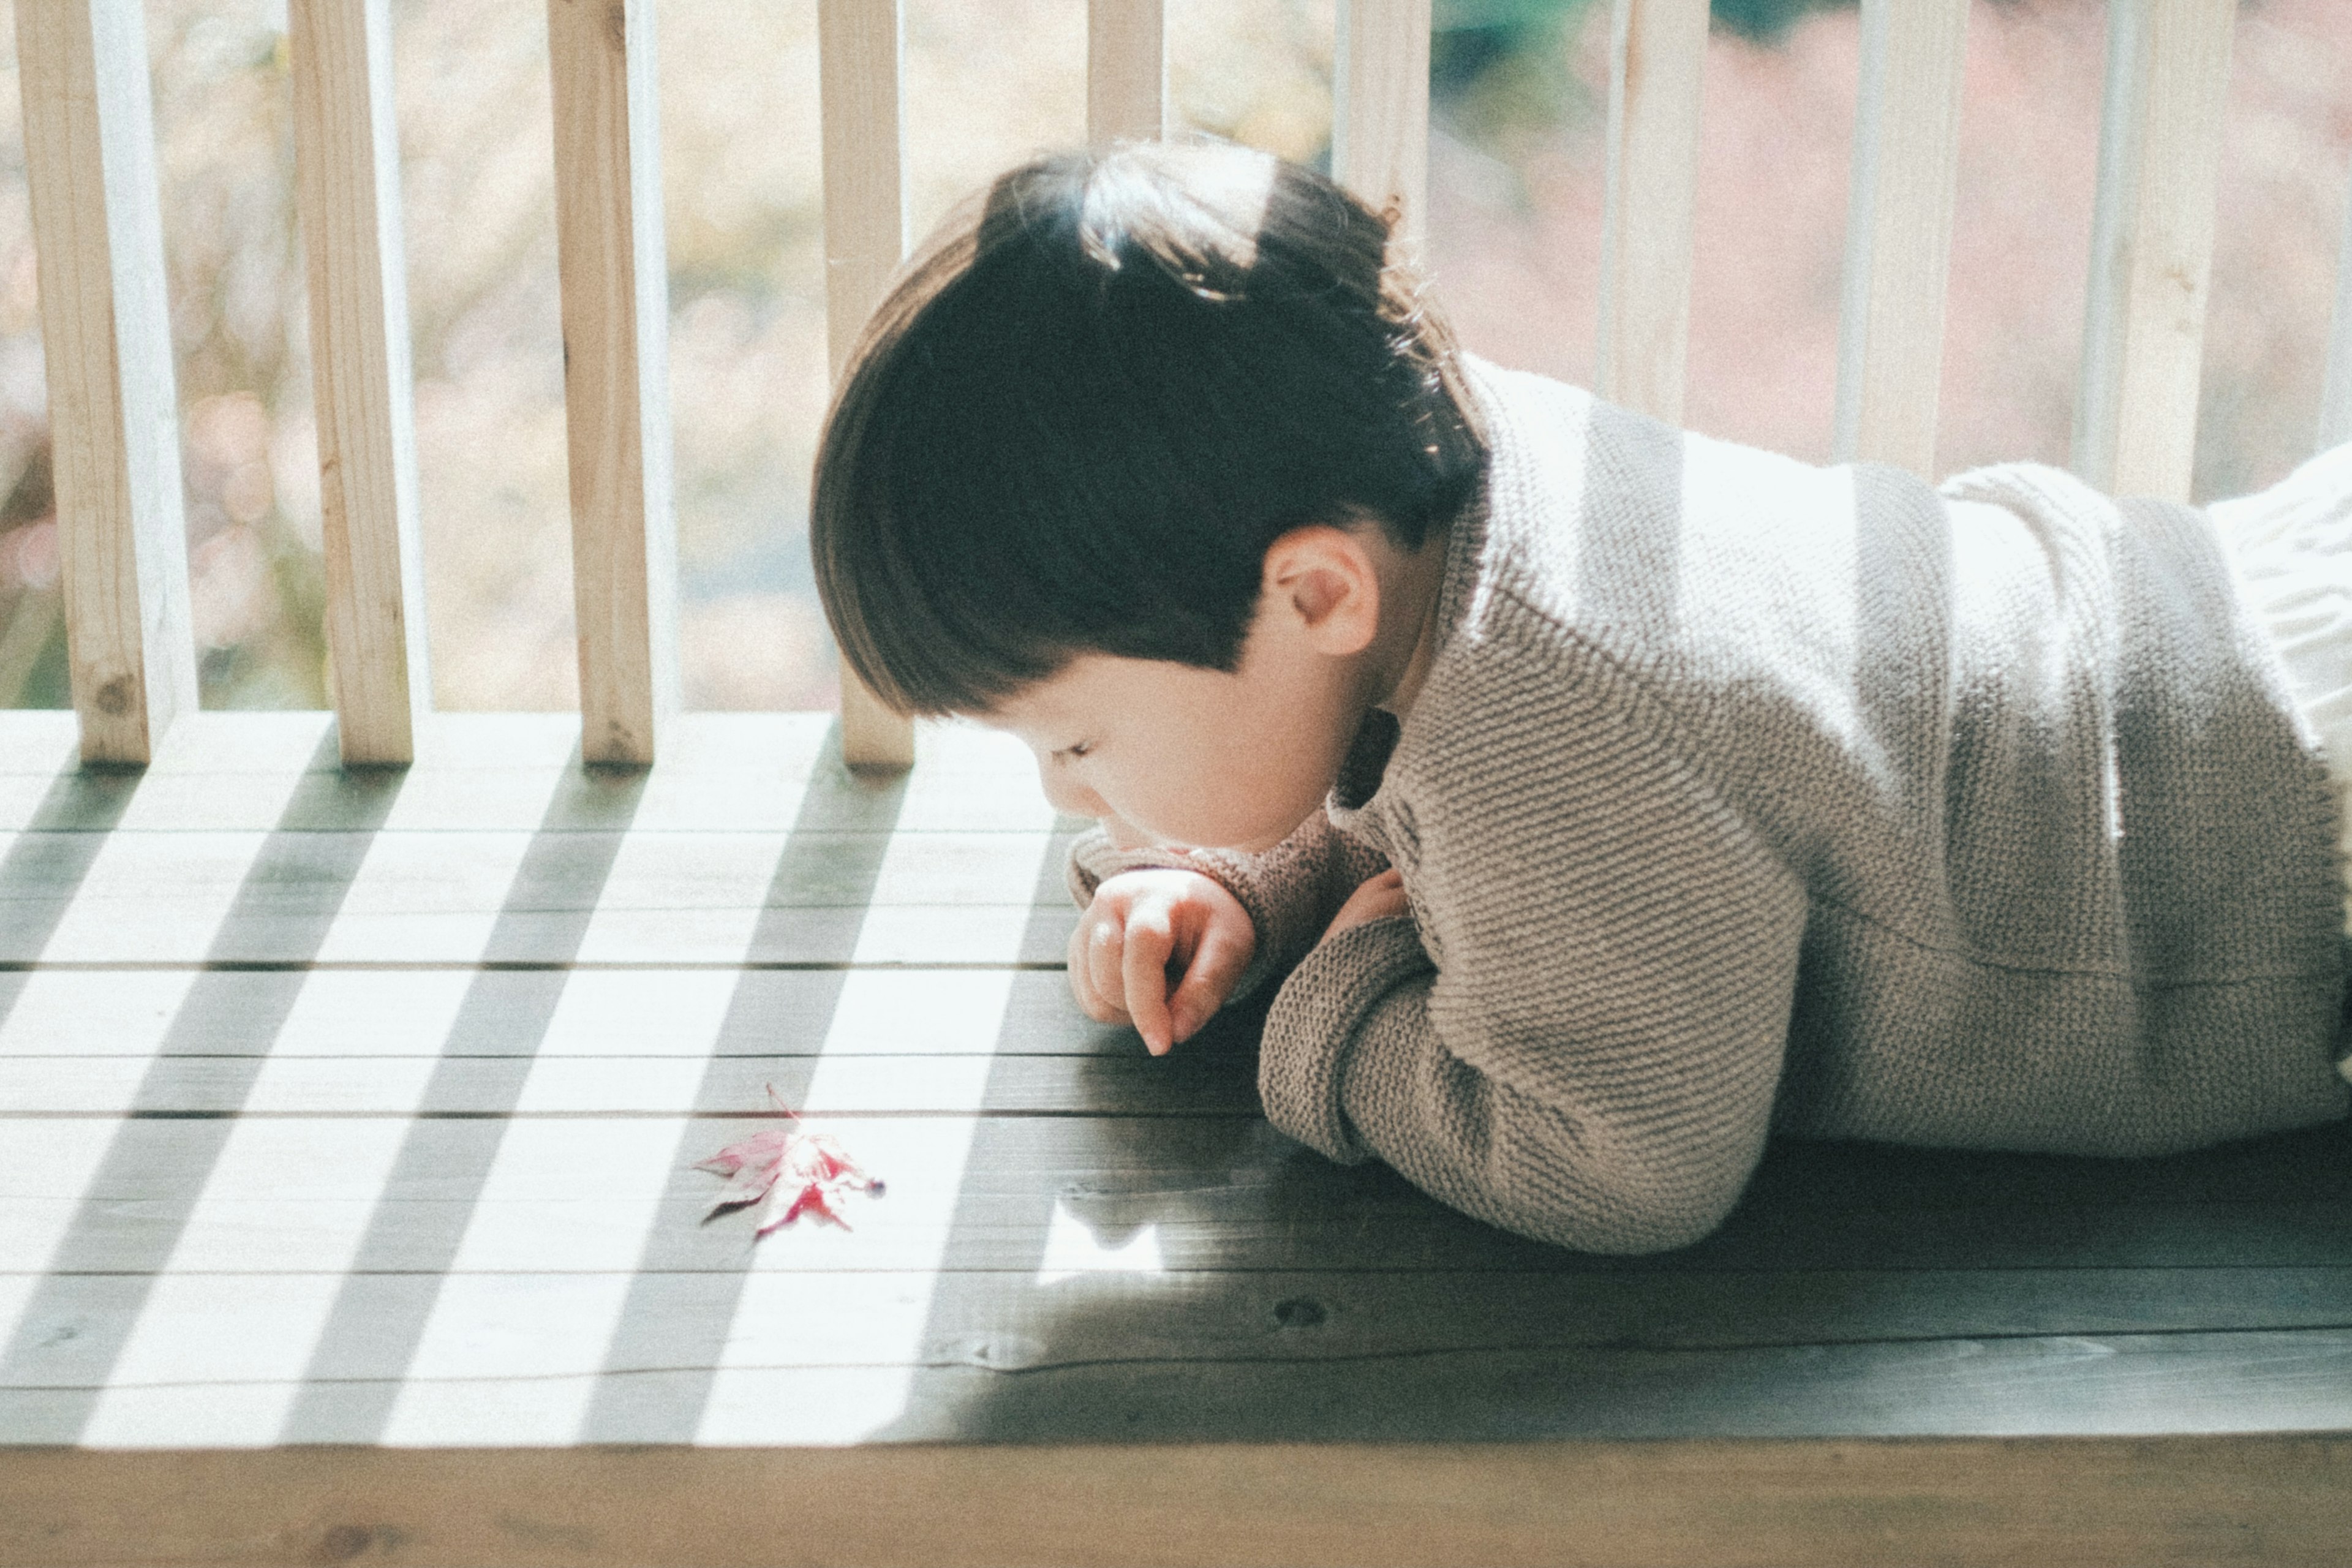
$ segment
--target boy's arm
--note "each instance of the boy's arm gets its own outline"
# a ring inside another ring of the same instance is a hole
[[[1250,916],[1256,936],[1255,953],[1227,1000],[1238,1002],[1269,979],[1288,972],[1314,945],[1337,910],[1361,881],[1387,868],[1380,851],[1338,830],[1319,807],[1279,846],[1258,854],[1164,847],[1122,850],[1100,826],[1080,836],[1071,847],[1066,873],[1073,898],[1082,908],[1090,902],[1100,882],[1119,872],[1150,868],[1189,868],[1208,876],[1230,890]]]
[[[1413,898],[1430,948],[1411,918],[1383,918],[1337,931],[1292,972],[1266,1023],[1259,1080],[1268,1116],[1277,1127],[1342,1163],[1377,1156],[1447,1205],[1513,1231],[1582,1250],[1636,1254],[1687,1245],[1714,1229],[1736,1202],[1762,1150],[1785,1049],[1806,900],[1798,879],[1715,796],[1658,750],[1634,743],[1613,756],[1611,806],[1575,825],[1531,823],[1524,803],[1494,798],[1496,769],[1455,780],[1444,824],[1420,823]]]

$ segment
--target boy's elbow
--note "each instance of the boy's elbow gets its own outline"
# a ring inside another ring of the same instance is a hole
[[[1715,1233],[1728,1216],[1729,1205],[1698,1210],[1655,1208],[1641,1210],[1610,1228],[1602,1242],[1588,1250],[1623,1256],[1642,1256],[1669,1252],[1693,1246]]]
[[[1716,1232],[1729,1211],[1676,1209],[1613,1205],[1601,1214],[1578,1216],[1568,1223],[1550,1222],[1525,1227],[1524,1232],[1535,1238],[1581,1252],[1632,1257],[1664,1253],[1693,1246]]]
[[[1736,1179],[1691,1180],[1687,1173],[1619,1173],[1595,1184],[1578,1184],[1570,1190],[1538,1194],[1506,1224],[1529,1237],[1579,1251],[1620,1256],[1640,1256],[1673,1251],[1696,1244],[1718,1229],[1737,1205],[1745,1185],[1745,1173]]]

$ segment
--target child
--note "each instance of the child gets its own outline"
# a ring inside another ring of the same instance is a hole
[[[1494,1224],[1572,1247],[1629,1254],[1687,1245],[1722,1221],[1773,1132],[1993,1149],[2147,1154],[2343,1117],[2348,1091],[2332,1066],[2347,981],[2329,775],[2201,512],[2103,498],[2060,471],[2021,466],[1963,474],[1938,489],[1875,466],[1827,469],[1668,429],[1559,384],[1460,357],[1385,254],[1385,223],[1319,176],[1243,149],[1187,144],[1051,158],[1013,172],[932,241],[870,325],[833,410],[817,468],[812,542],[824,605],[851,668],[898,710],[972,714],[1026,741],[1058,807],[1102,819],[1072,858],[1084,914],[1069,958],[1079,1003],[1165,1053],[1234,996],[1276,981],[1259,1079],[1272,1122],[1338,1161],[1380,1157],[1441,1200]]]

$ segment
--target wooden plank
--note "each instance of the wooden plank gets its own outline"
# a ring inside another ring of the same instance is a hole
[[[2082,373],[2075,416],[2073,464],[2083,479],[2105,490],[2185,501],[2189,498],[2221,145],[2236,8],[2210,0],[2126,0],[2109,7],[2106,79]]]
[[[921,1363],[1026,1373],[1107,1362],[1329,1365],[1430,1354],[1730,1352],[2042,1339],[2134,1339],[2159,1333],[2279,1333],[2342,1331],[2352,1269],[1780,1272],[1715,1275],[1163,1269],[1154,1258],[1149,1233],[1104,1238],[1055,1224],[1034,1268],[950,1272],[915,1356]],[[181,1298],[150,1297],[110,1389],[203,1380],[218,1354],[208,1322],[230,1302],[295,1321],[313,1316],[321,1277],[331,1281],[358,1239],[347,1202],[338,1206],[344,1250],[311,1270],[267,1272],[173,1260]],[[798,1272],[789,1287],[799,1306],[747,1320],[751,1359],[775,1368],[872,1364],[871,1315],[894,1310],[911,1283],[905,1272],[850,1269]],[[452,1274],[465,1277],[487,1327],[561,1314],[520,1308],[579,1281],[582,1301],[612,1302],[627,1289],[642,1233],[615,1226],[601,1249],[620,1261],[598,1270],[568,1247],[545,1267],[499,1268],[462,1254]],[[625,1376],[661,1369],[611,1363],[603,1331],[499,1355],[457,1344],[443,1367],[412,1366],[410,1380]],[[265,1384],[299,1376],[303,1357],[269,1352],[269,1362],[224,1371],[217,1381]],[[392,1156],[381,1137],[352,1146],[354,1165],[379,1170]],[[802,1239],[797,1228],[759,1247],[789,1249]]]
[[[1093,1023],[1076,1009],[1060,970],[898,968],[855,971],[629,968],[572,970],[542,1032],[511,1050],[548,1058],[746,1056],[761,1061],[816,1056],[917,1057],[1132,1055],[1140,1050],[1131,1032]],[[293,1008],[273,1036],[261,1032],[237,1005],[181,1027],[174,1049],[195,1056],[389,1061],[440,1054],[460,998],[479,987],[475,1005],[516,1022],[535,1004],[542,977],[530,971],[404,967],[310,970]],[[172,1025],[196,971],[189,969],[32,970],[0,1025],[0,1058],[149,1058]],[[260,991],[278,982],[268,972],[213,973],[215,985]]]
[[[1864,0],[1862,14],[1862,55],[1850,202],[1833,447],[1839,460],[1885,461],[1932,479],[1969,6],[1969,0]]]
[[[1426,226],[1431,0],[1339,0],[1335,21],[1332,153],[1334,177],[1373,208],[1391,214],[1394,258],[1416,263],[1421,259]]]
[[[78,734],[77,721],[68,710],[16,710],[0,711],[0,778],[12,780],[28,775],[36,776],[43,785],[73,760]]]
[[[1159,1268],[1461,1274],[1510,1271],[1564,1280],[1593,1276],[1738,1277],[1758,1290],[1796,1270],[1837,1275],[2079,1273],[2086,1279],[2113,1270],[2202,1269],[2261,1310],[2267,1281],[2352,1265],[2320,1202],[2285,1201],[2263,1205],[2084,1204],[2078,1215],[1982,1209],[1951,1217],[1907,1205],[1892,1220],[1758,1203],[1724,1242],[1695,1254],[1634,1260],[1586,1258],[1504,1237],[1379,1183],[1347,1182],[1317,1164],[1283,1174],[1246,1169],[1223,1184],[1197,1168],[1145,1177],[1118,1164],[1112,1140],[1126,1136],[1163,1158],[1170,1145],[1250,1152],[1275,1141],[1243,1124],[1202,1119],[1115,1122],[1086,1150],[1040,1119],[994,1119],[978,1130],[979,1157],[965,1181],[949,1181],[933,1148],[950,1126],[933,1117],[859,1117],[834,1111],[824,1121],[899,1195],[862,1209],[855,1234],[824,1232],[761,1254],[761,1268],[789,1271],[1038,1270],[1049,1232],[1067,1222],[1115,1252],[1149,1230]],[[94,1258],[127,1260],[147,1254],[161,1226],[169,1255],[243,1271],[315,1271],[352,1214],[378,1215],[375,1186],[339,1196],[312,1178],[236,1203],[209,1198],[180,1228],[177,1212],[203,1173],[181,1168],[167,1142],[151,1142],[138,1163],[110,1173],[78,1246]],[[480,1223],[537,1236],[535,1257],[559,1256],[574,1232],[588,1254],[612,1244],[599,1215],[642,1208],[649,1181],[601,1166],[545,1171],[541,1189],[502,1194]],[[485,1199],[447,1167],[395,1174],[383,1184],[374,1271],[439,1273],[454,1261],[429,1245],[453,1216],[463,1226]],[[740,1226],[698,1226],[717,1183],[697,1173],[663,1199],[659,1249],[644,1266],[665,1273],[731,1273],[744,1267],[748,1238]],[[39,1260],[56,1241],[85,1186],[51,1167],[11,1172],[5,1212],[9,1234],[49,1240],[13,1255]],[[743,1135],[745,1120],[671,1118],[533,1121],[577,1129],[580,1138],[658,1136],[690,1160]],[[279,1173],[338,1171],[337,1148],[367,1144],[371,1127],[406,1129],[396,1118],[260,1118],[313,1151]],[[106,1121],[18,1118],[5,1123],[20,1148],[87,1147],[105,1141]],[[495,1156],[510,1129],[472,1119],[430,1124]],[[1062,1143],[1067,1161],[1008,1169],[1005,1158],[1049,1140]],[[930,1193],[960,1206],[950,1236],[943,1215],[923,1213]],[[2090,1226],[2116,1225],[2115,1235],[2085,1244]],[[1949,1227],[1940,1239],[1906,1234]]]
[[[236,1124],[204,1182],[194,1214],[205,1216],[185,1232],[131,1321],[118,1326],[121,1346],[79,1438],[92,1445],[153,1446],[160,1439],[195,1444],[271,1442],[334,1299],[341,1273],[352,1260],[369,1217],[368,1201],[388,1173],[400,1142],[402,1124],[392,1121],[352,1122],[331,1159],[320,1160],[319,1141],[299,1122],[253,1120]],[[273,1202],[302,1205],[317,1261],[308,1276],[276,1276],[262,1283],[234,1271],[243,1249],[223,1254],[215,1243],[236,1219]],[[304,1171],[298,1192],[289,1192],[288,1173]]]
[[[906,227],[899,97],[902,27],[899,0],[820,0],[818,10],[827,331],[831,374],[837,383],[867,318],[880,302],[905,251]],[[904,768],[916,761],[912,721],[891,712],[844,666],[841,675],[842,752],[852,767]]]
[[[264,1446],[276,1440],[288,1396],[299,1382],[306,1356],[341,1280],[334,1275],[251,1277],[173,1273],[158,1279],[142,1313],[127,1331],[127,1342],[77,1440],[91,1447]]]
[[[853,1435],[868,1440],[932,1442],[1125,1442],[1146,1431],[1157,1441],[1357,1441],[1372,1433],[1400,1441],[1488,1442],[1502,1435],[1558,1440],[1685,1441],[1716,1438],[2159,1436],[2224,1432],[2342,1431],[2352,1427],[2352,1333],[2305,1332],[1778,1347],[1672,1352],[1619,1349],[1439,1353],[1380,1361],[1349,1375],[1296,1361],[1216,1363],[1101,1363],[1005,1374],[983,1363],[919,1369],[908,1382],[906,1410],[882,1428]],[[826,1369],[793,1367],[716,1387],[699,1441],[740,1443],[835,1441],[844,1411],[805,1408]],[[871,1372],[844,1384],[872,1399],[886,1380]]]
[[[1626,1351],[1694,1352],[2021,1338],[2122,1338],[2172,1331],[2274,1331],[2343,1329],[2352,1270],[1954,1271],[1718,1274],[1627,1273],[1569,1277],[1505,1272],[1165,1270],[1156,1262],[1149,1232],[1094,1234],[1056,1215],[1034,1269],[957,1272],[944,1283],[919,1355],[1015,1373],[1124,1360],[1193,1363],[1337,1363],[1434,1353]],[[895,1288],[888,1274],[803,1275],[799,1289],[832,1311],[775,1314],[747,1324],[761,1340],[756,1357],[774,1365],[855,1364],[871,1348],[856,1331],[858,1302]],[[590,1361],[570,1369],[590,1373],[620,1370]]]
[[[1058,1205],[1095,1237],[1127,1239],[1150,1226],[1165,1269],[1533,1273],[1544,1275],[2036,1270],[2344,1268],[2352,1266],[2341,1152],[2306,1151],[2279,1173],[2306,1187],[2245,1201],[2165,1191],[2162,1169],[2084,1174],[2090,1162],[1922,1162],[1948,1176],[2007,1166],[2043,1177],[2042,1196],[2024,1202],[1995,1188],[1939,1204],[1930,1196],[1820,1202],[1798,1181],[1764,1180],[1715,1237],[1674,1254],[1633,1260],[1577,1254],[1505,1234],[1444,1209],[1381,1167],[1339,1168],[1308,1155],[1255,1116],[934,1116],[828,1110],[822,1115],[859,1159],[891,1184],[890,1197],[865,1210],[854,1233],[814,1232],[759,1256],[761,1269],[1036,1270],[1048,1221]],[[287,1200],[182,1218],[192,1179],[167,1140],[158,1140],[92,1193],[81,1246],[93,1257],[142,1257],[160,1226],[182,1247],[203,1245],[254,1271],[315,1269],[320,1217]],[[449,1219],[466,1220],[478,1194],[446,1161],[393,1173],[373,1205],[380,1243],[368,1266],[377,1270],[441,1270]],[[502,1225],[546,1231],[548,1247],[576,1227],[588,1249],[607,1246],[599,1210],[644,1201],[641,1178],[595,1163],[550,1167],[537,1194],[516,1189]],[[696,1176],[661,1219],[665,1271],[738,1271],[745,1259],[740,1229],[698,1226],[713,1184]],[[691,1159],[742,1136],[756,1116],[568,1118],[583,1140],[646,1136],[655,1126]],[[1836,1191],[1868,1164],[1847,1151],[1808,1163],[1776,1149],[1766,1161]],[[1,1207],[27,1212],[60,1196],[46,1171],[0,1171]],[[0,1121],[0,1133],[35,1148],[59,1125],[97,1140],[109,1121],[97,1118]],[[449,1139],[495,1154],[514,1118],[431,1122]],[[363,1118],[299,1118],[324,1163]],[[773,1078],[790,1102],[809,1103],[812,1062],[777,1061]]]
[[[1164,0],[1088,0],[1087,140],[1098,149],[1121,140],[1150,141],[1166,135],[1168,110]]]
[[[1681,421],[1688,333],[1693,224],[1709,6],[1706,0],[1614,0],[1596,389],[1607,400],[1674,425]]]
[[[9,1158],[0,1163],[0,1255],[7,1270],[30,1274],[48,1268],[57,1247],[69,1227],[77,1200],[99,1169],[107,1147],[109,1126],[102,1124],[15,1120],[6,1122]],[[5,1344],[15,1325],[12,1317],[0,1316],[0,1346]]]
[[[1255,1079],[1245,1066],[1204,1067],[1199,1057],[1165,1064],[1147,1059],[1132,1037],[1129,1055],[973,1054],[819,1057],[811,1045],[771,1058],[732,1056],[713,1059],[681,1053],[536,1057],[519,1068],[513,1058],[370,1057],[269,1054],[257,1075],[253,1055],[173,1058],[159,1095],[146,1059],[130,1056],[11,1056],[0,1059],[0,1115],[119,1114],[142,1097],[150,1114],[401,1115],[415,1110],[430,1080],[437,1114],[536,1117],[644,1117],[695,1111],[755,1112],[764,1106],[763,1085],[821,1075],[822,1088],[797,1095],[795,1104],[823,1114],[1259,1115]]]
[[[2344,238],[2339,247],[2336,292],[2316,443],[2321,451],[2352,439],[2352,193],[2347,195]]]
[[[549,0],[559,251],[583,719],[582,752],[590,763],[645,765],[655,756],[656,729],[677,706],[677,575],[667,363],[667,279],[657,132],[657,79],[652,0]]]
[[[841,766],[829,713],[685,713],[666,725],[663,760],[639,780],[633,825],[664,831],[787,832],[802,819],[828,829],[1021,833],[1089,826],[1078,818],[1057,819],[1039,787],[1034,759],[1012,737],[968,724],[924,724],[918,731],[919,773],[908,777],[869,776]],[[418,761],[401,776],[386,832],[533,831],[560,780],[579,777],[577,719],[559,714],[434,713],[417,729]],[[313,756],[325,725],[320,714],[209,711],[187,716],[146,776],[131,781],[139,829],[267,829],[276,826],[284,792],[278,773],[333,774],[334,758]],[[26,826],[57,777],[61,743],[70,752],[70,715],[0,711],[0,827]],[[332,791],[305,795],[317,808],[300,826],[321,830],[336,826]],[[54,816],[41,824],[51,831],[97,831]]]
[[[362,796],[397,784],[394,821],[405,829],[530,828],[536,826],[558,778],[576,766],[577,720],[565,714],[428,714],[415,731],[420,760],[396,779],[332,784],[342,772],[333,748],[320,749],[331,717],[317,712],[213,711],[190,715],[173,729],[144,773],[125,781],[131,803],[119,822],[48,815],[37,824],[51,832],[266,830],[277,826],[297,784],[311,814],[299,826],[318,830],[337,826],[332,802],[340,790]],[[0,712],[0,756],[26,745],[28,763],[49,752],[54,731],[25,722],[33,713]],[[733,731],[755,753],[739,772],[751,772],[775,752],[784,734],[764,726],[743,726]],[[20,775],[0,773],[0,802],[17,802]],[[0,820],[34,826],[34,816],[19,812]],[[779,786],[771,773],[760,781],[772,793]],[[811,746],[823,736],[819,716]]]
[[[320,455],[327,629],[342,763],[349,764],[404,764],[414,761],[415,715],[430,705],[407,305],[399,205],[399,163],[392,79],[389,0],[294,0],[289,27],[298,193],[307,251]]]
[[[18,723],[16,713],[0,713],[0,835],[9,835],[37,821],[61,774],[76,764],[78,748],[77,718],[68,710],[43,713],[43,723]]]
[[[167,956],[194,962],[210,955],[236,910],[243,919],[255,911],[251,902],[237,910],[248,879],[272,836],[253,831],[178,835],[133,831],[107,834],[31,832],[19,835],[0,882],[0,959],[27,963],[46,956],[100,952],[142,962]],[[315,918],[349,847],[324,841],[304,844],[297,857],[310,870],[308,910]],[[281,770],[257,789],[257,804],[284,809],[304,775]],[[302,940],[291,925],[272,933],[290,956]],[[124,820],[136,820],[136,795],[120,811]],[[150,938],[164,944],[152,951],[142,944]]]
[[[2332,1566],[2352,1525],[2352,1437],[2315,1436],[2080,1441],[2000,1439],[1817,1443],[1712,1441],[1664,1445],[1495,1442],[1463,1447],[1391,1443],[725,1449],[673,1447],[480,1451],[293,1448],[205,1453],[26,1452],[0,1468],[0,1564],[374,1560],[389,1563],[713,1565],[774,1562],[780,1552],[776,1499],[793,1499],[790,1549],[842,1563],[1365,1565],[1403,1563],[1706,1568],[1760,1563],[1814,1568],[1897,1559],[1992,1568],[2205,1568],[2257,1552],[2266,1564]]]
[[[515,931],[502,962],[643,965],[796,962],[847,963],[1008,963],[1024,961],[1024,934],[1032,920],[1051,919],[1064,931],[1076,912],[1057,887],[1043,888],[1046,835],[939,833],[919,836],[681,834],[581,830],[537,834],[374,834],[354,874],[350,835],[293,832],[273,840],[270,880],[228,918],[266,836],[251,833],[127,833],[107,839],[87,873],[69,857],[29,856],[0,892],[12,929],[43,909],[56,915],[37,948],[0,938],[0,962],[99,963],[474,962],[488,927],[504,917]],[[296,924],[331,921],[323,948],[286,936]],[[515,880],[526,856],[539,851],[543,863],[525,889]],[[530,938],[584,924],[588,932],[548,944]],[[761,936],[762,916],[803,915]],[[869,897],[863,889],[877,859],[882,872]],[[20,845],[53,837],[26,833]]]
[[[221,713],[190,714],[164,736],[149,765],[141,771],[75,769],[69,733],[62,760],[66,768],[45,778],[34,773],[0,776],[0,826],[30,828],[50,844],[76,837],[89,840],[76,858],[85,865],[103,848],[110,835],[180,826],[258,831],[274,826],[320,756],[329,716],[319,713]],[[222,788],[215,777],[233,754],[246,777]],[[24,729],[0,714],[0,747],[10,745]],[[29,886],[19,871],[0,870],[0,890]]]
[[[560,744],[426,759],[402,780],[307,772],[299,742],[319,733],[320,716],[208,715],[166,753],[129,800],[61,830],[44,803],[0,869],[0,963],[1055,963],[1074,914],[1062,889],[1054,819],[1018,747],[972,731],[943,730],[927,746],[940,764],[911,782],[869,783],[824,760],[807,723],[713,726],[709,767],[607,776],[566,768]],[[467,800],[522,825],[453,832],[404,823],[462,820]],[[775,830],[704,834],[677,829],[738,812]],[[270,876],[228,917],[265,837],[270,840]],[[982,830],[883,832],[902,816],[919,822],[980,821]],[[231,830],[178,831],[178,820],[255,823]],[[211,772],[239,749],[254,772]],[[584,816],[579,804],[600,793],[615,798]],[[494,927],[506,932],[496,952],[485,948]]]
[[[16,44],[22,76],[26,172],[38,263],[71,685],[86,762],[144,763],[176,717],[197,707],[174,384],[142,10],[138,0],[18,0]]]
[[[191,969],[90,973],[36,971],[24,975],[0,1024],[0,1056],[101,1056],[142,1058],[152,1056],[163,1041],[197,973]],[[221,1044],[247,1050],[266,1048],[266,1042],[254,1040],[250,1025],[224,1020]]]
[[[1150,1236],[1114,1247],[1063,1252],[1050,1237],[1039,1269],[949,1275],[927,1296],[922,1275],[848,1270],[761,1279],[738,1350],[773,1377],[878,1370],[877,1325],[916,1307],[920,1327],[910,1348],[920,1422],[937,1427],[953,1419],[941,1394],[979,1391],[982,1405],[1024,1401],[1007,1383],[1099,1383],[1095,1368],[1134,1368],[1156,1402],[1189,1374],[1201,1380],[1200,1409],[1172,1416],[1171,1435],[1252,1440],[1304,1425],[1253,1407],[1244,1391],[1254,1368],[1303,1391],[1345,1380],[1374,1390],[1339,1402],[1360,1418],[1389,1380],[1431,1384],[1398,1363],[1435,1359],[1455,1388],[1364,1423],[1396,1437],[1452,1436],[1473,1425],[1601,1436],[1633,1425],[1595,1397],[1608,1382],[1632,1383],[1649,1419],[1693,1428],[1707,1416],[1700,1392],[1728,1370],[1743,1384],[1712,1412],[1726,1431],[1761,1432],[1770,1415],[1747,1397],[1791,1381],[1808,1358],[1823,1385],[1906,1377],[1936,1386],[1908,1410],[1859,1412],[1861,1431],[1907,1419],[1916,1432],[1974,1415],[2022,1368],[2095,1345],[2113,1364],[2073,1382],[2116,1413],[2125,1380],[2170,1362],[2148,1336],[2186,1331],[2226,1357],[2233,1342],[2318,1361],[2339,1355],[2345,1272],[2214,1279],[2211,1271],[1998,1278],[1974,1274],[1719,1277],[1166,1272],[1149,1262]],[[611,1331],[635,1276],[567,1266],[517,1273],[462,1267],[439,1283],[427,1330],[399,1381],[384,1440],[398,1445],[572,1443],[598,1384],[650,1383],[691,1373],[674,1352],[633,1362],[610,1355]],[[325,1316],[336,1273],[180,1270],[159,1281],[132,1323],[102,1325],[126,1342],[79,1441],[144,1448],[271,1441]],[[1033,1413],[1029,1440],[1079,1436],[1100,1417]],[[669,1280],[671,1299],[707,1313],[719,1298],[710,1277]],[[880,1428],[901,1418],[895,1405],[823,1413]],[[1533,1370],[1545,1388],[1514,1395],[1494,1369]],[[2042,1425],[2050,1414],[2011,1394],[2021,1428]],[[774,1441],[814,1436],[806,1418],[761,1435]],[[619,1230],[612,1252],[630,1252],[636,1234]],[[1002,1412],[985,1436],[1009,1436]],[[796,1230],[761,1247],[793,1247]],[[2313,1333],[2272,1325],[2315,1321]],[[673,1345],[692,1327],[680,1313]]]

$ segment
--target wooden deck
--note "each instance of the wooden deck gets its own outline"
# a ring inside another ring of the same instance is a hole
[[[699,716],[677,722],[650,772],[583,771],[572,719],[436,716],[410,770],[342,773],[326,715],[206,714],[182,721],[145,773],[76,773],[70,714],[0,713],[0,1562],[765,1562],[2341,1563],[2352,1520],[2352,1133],[2341,1127],[2156,1163],[2105,1163],[1819,1146],[1777,1148],[1733,1221],[1703,1245],[1657,1259],[1595,1259],[1518,1240],[1449,1213],[1380,1168],[1338,1169],[1269,1131],[1257,1112],[1247,1016],[1159,1062],[1066,1001],[1058,823],[1017,746],[975,730],[927,731],[912,773],[864,780],[841,769],[826,716]],[[844,1232],[797,1226],[754,1247],[742,1215],[699,1223],[718,1182],[688,1165],[759,1122],[771,1082],[889,1183]]]

